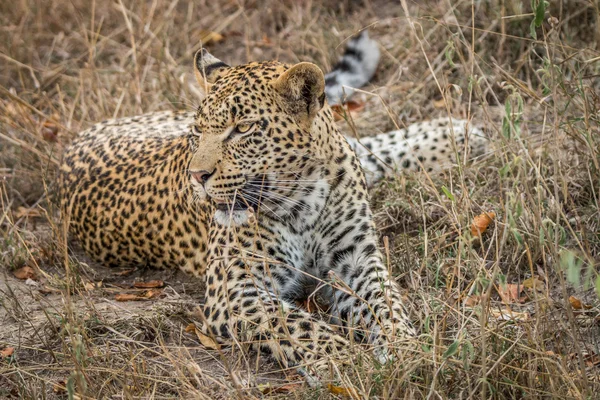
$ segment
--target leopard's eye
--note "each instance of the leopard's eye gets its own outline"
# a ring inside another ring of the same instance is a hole
[[[239,123],[235,128],[236,133],[240,133],[243,134],[247,133],[253,128],[254,124],[255,123]]]
[[[197,125],[193,125],[192,128],[192,133],[197,136],[201,136],[202,134],[202,133]]]

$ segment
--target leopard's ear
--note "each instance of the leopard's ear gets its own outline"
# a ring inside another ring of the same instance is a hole
[[[210,87],[222,74],[227,69],[231,67],[212,55],[204,48],[202,48],[195,53],[194,60],[194,70],[196,78],[202,91],[206,94],[210,88]]]
[[[273,84],[283,102],[285,108],[294,115],[299,124],[309,129],[313,119],[320,109],[323,107],[325,99],[325,86],[324,75],[320,68],[313,64],[307,62],[303,62],[293,66],[281,75]]]

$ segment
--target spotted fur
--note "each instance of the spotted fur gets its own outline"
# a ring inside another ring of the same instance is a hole
[[[88,254],[103,264],[179,268],[203,278],[207,287],[204,302],[205,332],[225,344],[234,340],[251,342],[255,349],[272,355],[285,366],[320,365],[328,354],[343,353],[349,345],[347,331],[374,344],[378,356],[385,361],[389,340],[407,341],[415,335],[395,283],[382,260],[361,162],[348,140],[339,133],[324,97],[325,79],[319,68],[306,62],[291,66],[276,62],[266,62],[230,67],[205,52],[199,52],[195,59],[196,75],[206,94],[195,114],[166,112],[102,122],[81,133],[65,152],[58,183],[62,214]],[[332,318],[345,329],[345,333],[295,305],[315,292],[328,301]],[[376,137],[373,141],[392,151],[401,165],[406,156],[398,156],[405,146],[397,136],[412,132]],[[380,164],[366,157],[363,164],[381,177]],[[428,140],[418,128],[414,138],[409,135],[405,140]],[[436,165],[432,155],[421,163]],[[432,150],[428,141],[421,154]],[[350,141],[360,153],[358,142]]]
[[[332,71],[325,76],[326,90],[327,99],[330,105],[342,103],[346,99],[354,93],[354,89],[362,87],[371,80],[376,71],[380,57],[380,51],[377,42],[369,38],[368,31],[365,30],[348,40],[344,54],[335,65]]]
[[[488,147],[488,141],[483,131],[478,127],[471,126],[467,120],[449,119],[447,117],[413,124],[404,129],[397,130],[386,133],[359,139],[353,138],[347,138],[360,160],[369,186],[386,176],[392,175],[399,172],[423,170],[429,172],[436,172],[454,165],[460,161],[466,161],[464,157],[474,158],[483,155]]]

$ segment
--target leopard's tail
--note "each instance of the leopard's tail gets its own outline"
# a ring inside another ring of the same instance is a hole
[[[325,75],[325,92],[330,105],[341,103],[353,93],[355,88],[359,88],[368,83],[375,73],[380,59],[380,51],[377,42],[369,38],[368,32],[365,29],[347,42],[344,54],[340,59],[331,72]]]
[[[385,177],[401,174],[405,171],[414,171],[423,170],[429,172],[444,170],[460,162],[464,162],[464,158],[474,159],[487,154],[490,149],[490,143],[484,131],[479,127],[471,125],[468,121],[459,119],[438,118],[430,121],[425,121],[413,124],[407,128],[358,139],[347,137],[348,141],[357,154],[366,177],[367,183],[370,186]]]

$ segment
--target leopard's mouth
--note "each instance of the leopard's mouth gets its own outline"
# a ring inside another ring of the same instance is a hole
[[[248,210],[251,205],[242,199],[236,198],[234,202],[226,200],[218,199],[213,199],[216,205],[216,209],[220,211],[226,212],[239,211],[243,211]]]
[[[237,211],[245,211],[249,210],[256,211],[263,208],[267,202],[266,207],[267,211],[275,209],[277,207],[274,195],[271,192],[271,186],[266,176],[261,175],[259,176],[246,177],[246,183],[235,191],[231,196],[222,197],[218,198],[212,197],[212,200],[215,205],[217,210],[227,214]]]
[[[235,204],[224,203],[218,204],[216,205],[217,210],[228,212],[231,211],[243,211],[248,209],[248,206],[245,204],[240,204],[236,202]]]
[[[239,226],[247,224],[254,213],[254,210],[248,202],[236,196],[233,201],[229,200],[220,200],[214,199],[214,203],[216,207],[214,218],[217,223],[222,226],[228,226],[231,224]]]

